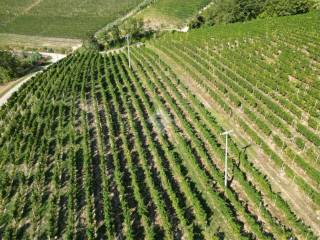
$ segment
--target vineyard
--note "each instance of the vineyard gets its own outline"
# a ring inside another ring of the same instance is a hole
[[[109,0],[96,0],[92,1],[74,0],[70,0],[66,1],[62,0],[2,0],[0,3],[0,33],[9,33],[35,36],[56,37],[70,38],[73,39],[85,37],[88,32],[92,34],[109,23],[124,15],[137,5],[143,0],[127,0],[123,1]]]
[[[208,5],[212,1],[208,0],[186,0],[188,1],[180,0],[157,0],[147,8],[141,11],[137,16],[142,18],[149,23],[146,24],[153,28],[175,28],[180,27],[186,25],[189,19],[198,13],[198,11]]]
[[[182,34],[168,34],[141,47],[131,47],[130,63],[126,52],[103,54],[92,52],[77,52],[50,67],[24,85],[0,110],[0,239],[238,239],[317,239],[320,235],[320,186],[320,56],[319,12],[309,14],[266,21],[261,20],[227,26],[201,29]],[[225,138],[220,134],[231,128],[236,131],[229,139],[229,168],[228,186],[224,187],[224,168]]]

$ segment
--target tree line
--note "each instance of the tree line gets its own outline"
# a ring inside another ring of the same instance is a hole
[[[281,16],[286,16],[306,13],[314,9],[319,8],[319,3],[315,0],[245,0],[216,0],[214,4],[191,20],[189,24],[189,28],[198,28],[203,25],[207,25],[212,26],[218,24],[241,22],[252,20],[258,18],[276,17]]]

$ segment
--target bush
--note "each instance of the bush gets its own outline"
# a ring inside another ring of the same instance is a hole
[[[203,15],[198,16],[189,23],[190,28],[199,28],[202,24],[212,25],[224,23],[230,23],[250,20],[255,18],[262,12],[265,0],[217,0],[215,4],[204,12]]]
[[[42,55],[38,52],[32,52],[30,56],[27,59],[27,63],[32,64],[30,65],[34,65],[38,63],[42,60]]]
[[[12,73],[7,69],[1,66],[0,67],[0,84],[11,78],[12,78]]]
[[[100,44],[104,46],[105,49],[109,49],[113,48],[120,47],[126,44],[126,36],[130,36],[130,44],[138,42],[143,42],[144,40],[152,38],[154,36],[156,36],[154,31],[150,30],[145,30],[144,21],[141,19],[132,18],[124,22],[122,25],[118,26],[118,25],[114,26],[110,29],[107,31],[102,31],[97,34],[97,40]]]
[[[293,15],[300,14],[308,12],[312,9],[316,9],[320,7],[320,1],[316,0],[217,0],[214,5],[213,5],[191,21],[189,25],[190,28],[198,28],[203,25],[212,25],[229,23],[240,22],[248,21],[253,19],[260,18],[282,16]]]
[[[83,40],[83,44],[84,48],[88,50],[98,51],[102,48],[101,47],[97,40],[94,36],[93,34],[87,34],[87,35]]]
[[[17,57],[12,54],[11,52],[5,51],[0,51],[0,83],[3,83],[7,81],[12,78],[16,77],[18,74],[17,68],[19,67],[20,63]]]
[[[262,17],[260,18],[269,17],[284,16],[300,14],[309,12],[312,6],[312,2],[308,0],[289,0],[291,1],[285,0],[268,0],[265,5],[263,13],[258,17]]]
[[[200,28],[205,22],[205,17],[200,15],[196,17],[197,18],[192,19],[189,25],[189,27],[193,29]]]

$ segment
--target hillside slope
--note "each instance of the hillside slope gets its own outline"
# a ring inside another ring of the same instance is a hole
[[[150,6],[139,13],[137,17],[143,18],[146,23],[147,21],[147,26],[153,28],[159,28],[163,29],[164,28],[175,29],[183,26],[187,24],[188,20],[198,13],[198,11],[207,5],[212,1],[210,0],[186,0],[188,1],[182,0],[157,0],[154,4],[150,5]]]
[[[0,33],[9,33],[41,36],[50,37],[83,38],[88,32],[93,33],[116,19],[124,15],[141,2],[143,0],[128,0],[124,1],[108,0],[80,1],[82,0],[30,0],[18,1],[5,0],[0,2]]]
[[[319,12],[306,15],[202,29],[183,34],[168,34],[144,47],[132,47],[130,63],[126,52],[103,55],[95,52],[76,53],[50,67],[24,85],[0,110],[0,239],[24,238],[141,239],[318,239],[320,235],[319,223],[320,191],[319,131],[320,97]],[[229,139],[228,186],[224,187],[224,166],[225,140],[221,133],[231,129],[235,130]]]
[[[175,71],[178,76],[213,114],[219,119],[222,126],[234,129],[236,133],[233,139],[244,146],[249,143],[248,153],[252,163],[267,175],[274,188],[279,191],[300,217],[313,227],[319,235],[320,217],[320,184],[320,84],[319,72],[320,60],[320,36],[319,32],[320,15],[318,11],[307,15],[252,21],[252,22],[220,26],[193,31],[187,34],[168,35],[160,41],[156,41],[148,46]]]

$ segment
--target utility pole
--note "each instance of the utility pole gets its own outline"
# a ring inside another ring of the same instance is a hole
[[[127,45],[128,56],[129,66],[130,70],[131,68],[131,64],[130,53],[129,40],[129,36],[130,38],[129,34],[126,35]]]
[[[233,130],[229,130],[229,131],[224,132],[221,134],[219,135],[225,135],[226,137],[226,141],[225,156],[225,179],[224,184],[225,182],[225,187],[227,187],[227,176],[228,178],[227,172],[228,168],[227,164],[228,154],[228,137],[232,132],[233,134]]]

